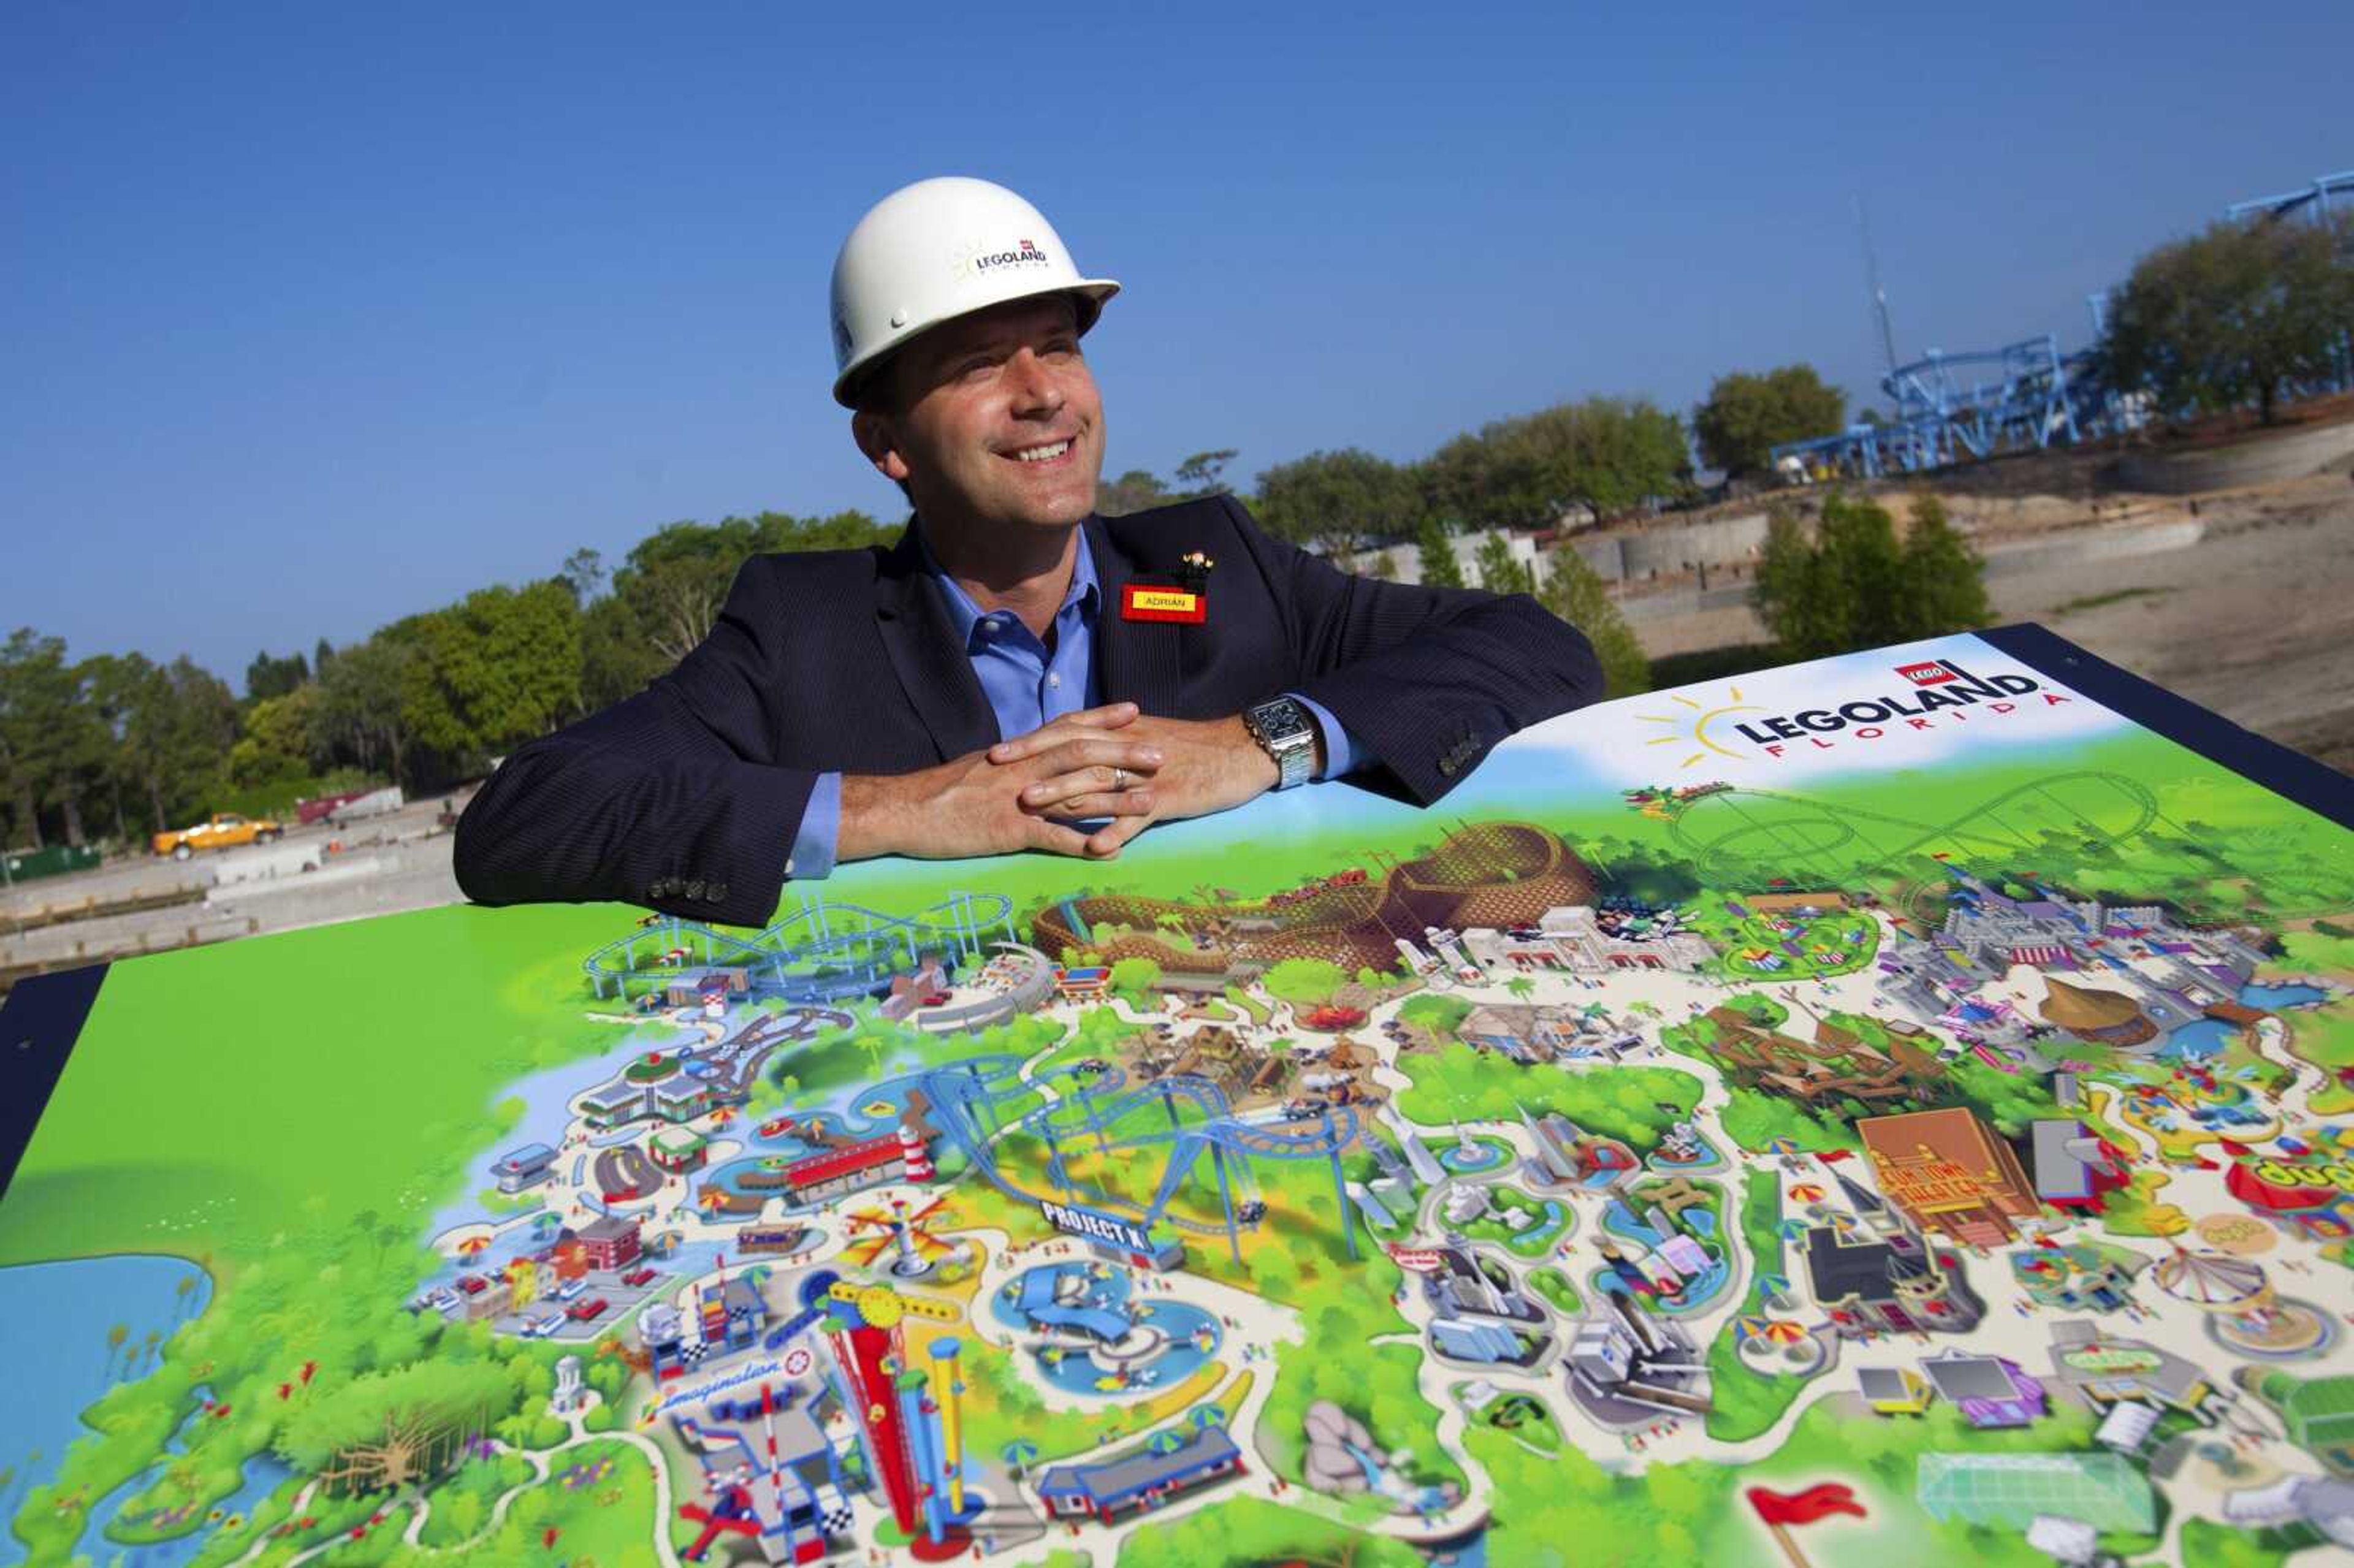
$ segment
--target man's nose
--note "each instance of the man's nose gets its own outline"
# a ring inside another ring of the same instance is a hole
[[[1007,365],[1013,396],[1013,412],[1021,417],[1049,417],[1059,412],[1066,399],[1060,382],[1051,367],[1030,348],[1018,349]]]

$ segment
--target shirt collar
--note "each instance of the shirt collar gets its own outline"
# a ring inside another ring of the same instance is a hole
[[[966,590],[939,564],[930,549],[918,518],[912,525],[925,568],[942,587],[952,624],[969,652],[981,641],[975,632],[985,613]],[[1057,612],[1057,620],[1076,607],[1084,619],[1091,621],[1101,594],[1085,525],[1077,531],[1077,543],[1071,583]]]

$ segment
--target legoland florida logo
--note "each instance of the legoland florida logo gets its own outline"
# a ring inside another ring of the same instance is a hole
[[[1681,744],[1691,748],[1680,766],[1692,768],[1713,757],[1734,760],[1782,759],[1794,748],[1818,751],[1965,724],[1974,717],[1997,718],[2075,701],[2023,673],[2007,673],[1980,677],[1948,658],[1894,665],[1893,670],[1911,688],[1753,718],[1734,716],[1765,714],[1760,705],[1744,702],[1740,686],[1728,686],[1725,699],[1712,705],[1677,693],[1669,699],[1690,711],[1681,714],[1638,714],[1642,721],[1675,726],[1673,731],[1646,741],[1654,746]]]

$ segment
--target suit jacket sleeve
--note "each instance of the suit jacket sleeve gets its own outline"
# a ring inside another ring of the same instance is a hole
[[[1301,678],[1291,688],[1326,707],[1380,758],[1381,768],[1358,771],[1352,781],[1426,807],[1446,795],[1500,741],[1526,726],[1596,701],[1604,690],[1601,670],[1587,638],[1525,595],[1394,584],[1341,572],[1328,562],[1264,534],[1231,497],[1225,498],[1237,532],[1287,620]]]
[[[811,770],[774,765],[773,696],[787,675],[777,668],[783,586],[777,561],[757,556],[740,570],[714,630],[678,666],[637,695],[520,748],[507,758],[467,808],[457,830],[453,865],[461,889],[479,904],[615,900],[642,904],[699,920],[763,926],[775,906],[787,858],[817,775]]]

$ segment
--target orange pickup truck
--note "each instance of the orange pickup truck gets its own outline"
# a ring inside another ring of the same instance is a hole
[[[249,843],[267,843],[282,835],[282,824],[270,819],[249,819],[232,812],[213,815],[208,821],[190,828],[154,834],[152,851],[158,855],[168,854],[178,860],[187,860],[199,850],[220,850]]]

